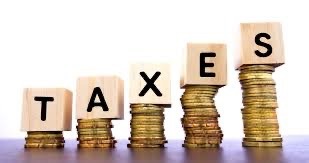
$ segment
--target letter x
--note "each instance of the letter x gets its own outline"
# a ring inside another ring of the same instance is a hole
[[[147,92],[150,89],[154,90],[153,91],[156,95],[161,97],[162,95],[162,94],[159,89],[155,86],[154,82],[157,80],[161,73],[162,72],[158,72],[158,70],[153,76],[151,79],[149,79],[145,72],[140,72],[140,74],[145,81],[146,81],[146,85],[145,86],[139,94],[140,97],[144,96]]]

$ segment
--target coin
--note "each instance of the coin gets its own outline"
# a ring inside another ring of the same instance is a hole
[[[182,146],[186,148],[210,148],[208,147],[214,148],[218,148],[219,146],[219,144],[194,144],[184,143]]]
[[[132,116],[131,123],[130,121],[131,133],[130,131],[131,136],[129,139],[131,144],[127,144],[129,148],[151,148],[164,147],[164,144],[167,143],[164,133],[164,109],[162,106],[150,104],[131,104],[130,107],[131,107],[131,111],[130,112]]]
[[[275,141],[269,142],[257,142],[249,141],[251,142],[247,141],[243,141],[242,144],[243,146],[248,147],[282,147],[282,142],[273,142]]]
[[[109,144],[111,143],[105,144],[83,144],[79,143],[77,146],[80,148],[113,148],[116,146],[113,144]]]
[[[62,148],[64,147],[64,143],[49,144],[41,143],[27,143],[23,146],[26,148]]]
[[[135,144],[127,144],[127,147],[130,148],[162,148],[165,146],[162,144],[137,144],[133,143]]]
[[[244,136],[243,141],[254,142],[282,142],[282,138],[280,137],[245,137]]]

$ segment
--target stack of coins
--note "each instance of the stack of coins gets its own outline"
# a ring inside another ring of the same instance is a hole
[[[242,86],[243,94],[243,102],[244,108],[241,110],[243,118],[244,130],[245,137],[243,139],[243,146],[250,147],[282,147],[282,140],[281,136],[279,132],[279,126],[276,113],[276,108],[278,107],[276,94],[275,83],[272,78],[272,74],[274,71],[274,67],[269,65],[246,65],[240,67],[239,79]]]
[[[63,136],[62,131],[31,131],[27,132],[27,134],[28,136],[24,139],[26,140],[26,144],[23,146],[26,148],[63,148],[64,146],[65,141]]]
[[[97,118],[99,119],[78,119],[78,125],[76,126],[78,134],[78,138],[77,139],[79,142],[78,147],[83,148],[111,148],[115,147],[115,145],[116,141],[112,135],[112,131],[111,129],[113,126],[111,122],[111,119],[101,118]]]
[[[208,85],[193,85],[191,86],[186,86],[185,91],[181,98],[182,107],[184,111],[184,115],[181,121],[183,127],[186,135],[183,147],[191,148],[200,147],[200,148],[207,147],[219,147],[222,141],[223,136],[220,126],[219,128],[218,117],[220,117],[215,106],[214,98],[220,86]]]
[[[164,133],[164,108],[160,106],[156,105],[146,104],[131,104],[131,109],[130,114],[131,112],[132,117],[130,125],[131,127],[131,137],[129,138],[130,142],[128,145],[129,148],[155,148],[164,147],[164,144],[167,143]]]

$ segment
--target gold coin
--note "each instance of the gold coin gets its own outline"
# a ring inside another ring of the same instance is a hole
[[[271,79],[272,77],[272,75],[271,74],[261,73],[252,73],[247,75],[239,75],[239,80],[243,80],[258,79]]]
[[[77,144],[78,148],[113,148],[116,146],[113,144],[78,144],[78,146]]]
[[[243,141],[242,144],[244,147],[282,147],[282,142],[255,142]]]
[[[78,137],[77,140],[80,141],[91,141],[95,140],[99,141],[104,140],[112,140],[115,138],[111,136],[80,136],[82,137]]]
[[[164,144],[168,142],[167,140],[147,140],[144,139],[140,140],[131,140],[130,142],[133,144]]]
[[[33,135],[28,135],[27,138],[31,138],[42,139],[42,138],[49,139],[47,138],[51,139],[58,138],[63,138],[63,135],[61,134],[47,134],[43,135],[45,134],[39,135],[41,134],[37,134]]]
[[[184,127],[219,127],[218,123],[208,123],[206,124],[183,124]]]
[[[132,133],[131,131],[131,137],[165,137],[164,133]]]
[[[183,147],[188,148],[218,148],[219,146],[219,144],[193,144],[186,143],[182,144]]]
[[[82,144],[104,144],[113,143],[117,143],[117,141],[112,139],[107,139],[103,140],[105,139],[101,140],[96,139],[94,140],[81,140],[79,141],[81,145]]]
[[[130,104],[130,107],[158,107],[158,105],[150,104],[145,104],[139,103],[141,104]]]
[[[221,138],[217,140],[210,140],[212,139],[208,140],[207,139],[203,140],[197,140],[193,139],[187,140],[184,141],[185,144],[221,144],[222,140]]]
[[[278,130],[274,130],[276,131],[244,131],[245,134],[250,134],[248,135],[255,134],[280,134]]]
[[[164,117],[160,116],[145,116],[140,115],[136,116],[133,116],[132,119],[134,118],[135,119],[140,119],[144,120],[151,119],[164,119]]]
[[[257,127],[253,128],[244,128],[244,131],[274,131],[279,130],[279,127],[274,127],[270,128],[266,127],[262,128]]]
[[[127,147],[130,148],[162,148],[165,146],[162,144],[127,144]]]
[[[25,138],[27,144],[28,143],[33,143],[48,144],[56,144],[65,143],[65,140],[63,139],[33,139]]]
[[[246,137],[242,139],[244,140],[242,141],[255,142],[282,142],[283,139],[280,137]]]
[[[85,124],[80,124],[76,126],[76,129],[89,129],[104,128],[113,128],[113,125],[105,124],[98,124],[100,125],[96,124],[84,125]]]
[[[274,80],[272,79],[265,79],[267,80],[263,79],[254,79],[252,80],[246,80],[240,81],[240,82],[242,86],[253,85],[274,85],[276,84]]]
[[[51,144],[37,143],[27,143],[23,146],[26,148],[62,148],[64,147],[64,143]]]
[[[243,65],[240,67],[239,68],[240,71],[249,70],[249,71],[262,70],[269,71],[273,71],[275,70],[274,66],[270,65],[259,64],[257,65]]]
[[[156,140],[166,140],[165,137],[143,137],[140,136],[136,137],[130,137],[129,139],[130,141],[134,141],[137,140],[135,141],[142,140],[147,140],[151,141]]]
[[[198,130],[190,130],[189,129],[185,130],[186,133],[197,134],[220,134],[223,132],[220,130],[200,130],[202,129]]]
[[[138,128],[136,129],[141,128],[151,128],[160,129],[164,129],[164,126],[162,125],[131,125],[132,130],[134,128]]]
[[[164,127],[162,126],[158,127],[160,128],[135,128],[133,129],[132,127],[132,130],[137,131],[146,131],[155,132],[159,132],[160,130],[160,132],[164,131]]]
[[[271,134],[266,133],[254,134],[250,134],[246,133],[245,136],[246,137],[281,137],[281,135],[279,134],[273,134],[269,133]]]

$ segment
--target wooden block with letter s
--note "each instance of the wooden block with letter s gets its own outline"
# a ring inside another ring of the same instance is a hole
[[[122,79],[116,76],[95,76],[91,77],[82,77],[78,78],[77,83],[77,87],[76,110],[76,119],[87,119],[104,118],[119,119],[123,119],[124,115],[124,83]]]
[[[130,87],[129,100],[130,104],[156,104],[161,105],[167,107],[171,107],[171,82],[170,65],[163,63],[159,64],[147,63],[141,63],[139,64],[132,64],[130,68]]]
[[[258,64],[264,64],[273,65],[277,67],[285,63],[283,44],[282,31],[281,23],[275,22],[267,22],[265,23],[242,23],[240,26],[240,34],[241,41],[240,52],[236,56],[236,69],[243,65]]]
[[[66,89],[62,88],[25,88],[23,94],[23,102],[22,119],[22,123],[21,127],[22,131],[71,131],[72,115],[72,92]]]
[[[187,53],[185,56],[180,82],[180,87],[183,88],[188,85],[217,85],[222,86],[226,85],[227,81],[227,50],[225,44],[210,44],[192,43],[188,43],[187,48]]]

